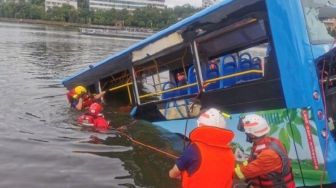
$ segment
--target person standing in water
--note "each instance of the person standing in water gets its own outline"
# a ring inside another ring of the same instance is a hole
[[[106,92],[104,91],[100,93],[95,95],[92,95],[86,91],[88,90],[83,86],[76,86],[76,87],[68,91],[67,96],[68,102],[69,102],[71,107],[77,109],[77,110],[81,110],[89,108],[91,104],[92,104],[103,97],[104,96]]]
[[[98,129],[105,130],[109,128],[109,123],[104,117],[102,113],[103,109],[102,105],[101,105],[98,103],[94,103],[90,105],[88,112],[78,117],[77,121],[79,124],[80,125],[86,126],[90,126],[94,127]]]

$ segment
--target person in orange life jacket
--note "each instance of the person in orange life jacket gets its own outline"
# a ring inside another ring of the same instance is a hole
[[[173,167],[169,172],[169,176],[172,178],[182,178],[182,188],[231,188],[233,181],[234,167],[235,159],[230,144],[235,134],[231,131],[226,129],[226,122],[220,111],[214,108],[210,108],[200,115],[197,121],[197,128],[192,131],[189,136],[191,141],[190,145],[186,149],[178,159]]]
[[[99,129],[108,129],[109,127],[109,123],[104,117],[101,113],[103,109],[103,107],[98,103],[94,103],[90,105],[89,110],[88,112],[78,117],[77,121],[80,125],[91,126],[92,126]]]
[[[68,101],[72,107],[78,110],[89,108],[89,106],[97,100],[103,97],[105,93],[105,91],[102,92],[96,95],[92,95],[88,93],[85,87],[81,86],[78,86],[73,89],[70,90],[67,94]]]
[[[270,128],[266,120],[262,117],[258,115],[254,114],[250,114],[240,119],[238,126],[238,130],[246,133],[248,141],[253,143],[249,159],[242,164],[236,166],[235,171],[236,176],[240,179],[244,180],[248,183],[249,187],[258,188],[294,188],[295,184],[293,174],[291,168],[291,164],[286,150],[282,143],[277,139],[266,135],[270,132]]]

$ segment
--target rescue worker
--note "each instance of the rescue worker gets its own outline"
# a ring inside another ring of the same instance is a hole
[[[192,131],[189,136],[191,142],[182,155],[182,156],[177,159],[176,163],[169,172],[169,176],[172,178],[182,178],[182,188],[231,188],[233,182],[234,166],[235,160],[230,144],[234,136],[233,132],[226,129],[226,122],[220,111],[214,108],[210,108],[199,116],[197,123],[197,128]]]
[[[282,143],[277,139],[266,135],[270,132],[270,128],[266,120],[262,117],[258,115],[254,114],[250,114],[240,119],[238,126],[238,130],[245,132],[247,137],[247,141],[253,143],[250,156],[247,162],[236,166],[235,171],[236,176],[240,179],[244,180],[248,183],[248,187],[259,188],[294,188],[295,186],[294,177],[292,172],[290,160],[286,150]]]
[[[74,109],[80,110],[88,108],[93,103],[97,100],[103,97],[105,93],[105,91],[102,92],[96,95],[93,95],[89,94],[84,86],[76,86],[75,88],[70,90],[67,94],[67,98],[69,103],[70,103],[71,107],[76,108]]]
[[[99,103],[94,103],[90,105],[89,110],[88,112],[80,116],[77,120],[77,121],[80,125],[91,126],[92,126],[98,129],[108,129],[109,127],[109,122],[106,120],[101,112],[102,112],[103,108]]]

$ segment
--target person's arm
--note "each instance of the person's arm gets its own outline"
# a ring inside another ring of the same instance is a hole
[[[82,110],[83,106],[83,100],[81,96],[78,100],[78,102],[75,107],[77,110]]]
[[[94,99],[98,100],[99,99],[103,97],[105,95],[106,91],[102,91],[101,93],[94,95]]]
[[[191,144],[185,149],[181,156],[177,159],[176,163],[169,172],[169,177],[174,178],[180,178],[182,172],[185,172],[189,174],[189,175],[194,173],[197,169],[199,164],[200,164],[200,155],[198,149],[195,144]]]
[[[276,170],[280,169],[282,165],[282,163],[281,159],[277,153],[272,150],[268,149],[263,151],[256,157],[258,158],[249,163],[245,166],[241,165],[235,169],[236,175],[241,179],[248,179],[267,174]]]
[[[171,178],[180,179],[181,175],[181,172],[178,168],[176,164],[171,168],[173,169],[170,169],[169,174],[170,179]]]

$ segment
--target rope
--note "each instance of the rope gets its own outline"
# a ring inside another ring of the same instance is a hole
[[[328,123],[326,118],[325,123],[326,121],[325,126],[326,138],[325,146],[324,159],[323,172],[320,177],[320,188],[324,187],[323,186],[323,184],[326,174],[327,159],[328,147],[328,136],[329,138],[328,130]],[[324,57],[322,70],[321,77],[321,86],[322,98],[324,105],[324,112],[327,117],[326,97],[325,94],[324,82],[323,84],[324,76],[325,66],[326,62]],[[327,85],[329,82],[328,80]],[[331,69],[331,67],[328,68]]]
[[[129,140],[135,144],[139,145],[151,150],[162,154],[165,155],[165,156],[175,160],[179,157],[175,155],[164,151],[155,147],[144,143],[133,138],[129,135],[117,129],[116,130],[120,135],[124,136]],[[135,121],[134,121],[129,124],[125,126],[127,126],[131,125],[137,122]]]
[[[328,118],[327,111],[326,100],[324,84],[323,79],[324,81],[324,75],[326,60],[324,56],[323,63],[323,64],[321,76],[321,86],[322,98],[324,105],[324,111],[326,119],[325,120],[325,125],[326,137],[325,146],[324,159],[323,172],[320,177],[320,188],[324,187],[323,186],[323,183],[326,176],[327,161],[328,153],[328,144],[329,134],[328,129],[329,131],[328,122]],[[336,38],[333,42],[329,51],[330,52],[333,48],[336,43]],[[331,62],[329,64],[329,70],[328,77],[331,75],[330,74],[331,66]],[[327,88],[329,84],[329,78],[328,79],[327,84]],[[331,54],[331,59],[329,60],[332,61],[333,56]]]

